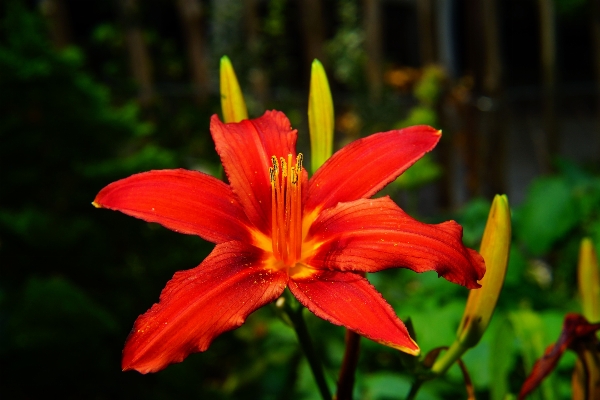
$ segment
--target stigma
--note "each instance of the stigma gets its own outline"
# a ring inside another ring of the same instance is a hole
[[[271,186],[272,216],[272,248],[274,256],[288,267],[292,266],[300,259],[302,247],[302,226],[301,179],[303,155],[299,152],[294,163],[292,159],[292,154],[287,154],[287,160],[282,157],[278,160],[276,156],[271,157],[272,165],[269,169]]]

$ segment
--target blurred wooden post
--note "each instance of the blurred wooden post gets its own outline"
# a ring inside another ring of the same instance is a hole
[[[482,110],[483,124],[486,130],[485,157],[482,161],[484,165],[483,172],[483,181],[488,197],[506,193],[507,188],[505,174],[506,165],[507,135],[505,127],[504,109],[502,95],[502,66],[498,17],[498,0],[483,0],[482,5],[482,17],[484,60],[482,82],[483,94],[489,99],[489,110]]]
[[[205,53],[205,44],[202,20],[203,10],[202,5],[199,0],[177,0],[176,3],[184,29],[187,48],[187,56],[192,77],[194,98],[199,105],[206,101],[208,94],[209,82],[209,76]]]
[[[600,2],[596,0],[591,1],[590,19],[591,25],[592,42],[594,57],[594,63],[596,86],[595,94],[597,107],[596,114],[597,121],[596,132],[596,148],[597,154],[596,158],[600,160]]]
[[[383,67],[382,24],[380,0],[363,0],[364,12],[365,48],[367,57],[366,66],[366,74],[370,98],[375,101],[380,101],[383,87]]]
[[[435,49],[434,36],[433,13],[433,9],[432,0],[417,0],[416,7],[418,26],[418,31],[419,49],[421,65],[424,66],[435,63]]]
[[[466,167],[465,179],[467,194],[467,199],[481,195],[480,176],[482,169],[482,139],[478,122],[479,112],[472,98],[470,102],[463,104],[461,111],[464,130],[460,133],[464,138],[457,138],[457,142],[463,144],[463,148]],[[467,63],[467,74],[471,76],[474,81],[472,90],[476,93],[482,90],[481,86],[482,66],[483,61],[481,56],[483,52],[482,45],[482,6],[480,0],[465,0],[466,49],[467,55],[466,61]]]
[[[542,78],[542,113],[545,144],[541,150],[540,158],[541,168],[544,173],[549,173],[552,169],[552,157],[558,153],[559,144],[557,111],[556,102],[557,69],[556,64],[556,29],[554,5],[553,0],[538,0],[540,19],[541,66]]]
[[[139,22],[138,0],[124,0],[118,2],[124,20],[126,43],[129,55],[130,67],[133,78],[139,88],[139,93],[138,98],[141,105],[146,106],[150,104],[154,96],[152,69],[151,61]]]
[[[444,69],[447,77],[456,80],[458,73],[456,42],[456,11],[455,11],[457,2],[454,0],[437,0],[436,34],[437,36],[437,63],[441,65]]]
[[[305,50],[305,69],[308,71],[313,60],[317,59],[326,65],[323,48],[325,39],[322,0],[300,0],[297,2],[300,9],[300,17]]]
[[[257,103],[256,108],[262,111],[267,103],[269,91],[269,84],[268,77],[261,64],[260,43],[260,19],[258,11],[259,0],[244,0],[244,16],[247,48],[250,56],[250,68],[248,77],[253,97]],[[253,111],[249,109],[249,114]]]
[[[56,49],[62,49],[70,44],[70,34],[68,14],[66,7],[63,0],[42,0],[39,4],[40,10],[48,22],[51,40]]]

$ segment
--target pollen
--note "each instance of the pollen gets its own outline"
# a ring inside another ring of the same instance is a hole
[[[292,154],[288,154],[286,160],[282,157],[278,160],[276,156],[271,156],[272,167],[269,168],[269,173],[271,185],[272,217],[272,247],[273,253],[277,259],[282,261],[288,267],[294,264],[301,257],[302,243],[302,226],[301,179],[303,155],[299,152],[294,163]]]

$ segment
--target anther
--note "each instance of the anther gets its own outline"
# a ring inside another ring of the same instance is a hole
[[[275,183],[275,169],[272,167],[269,168],[270,181],[271,183]]]
[[[300,152],[297,156],[296,171],[297,169],[298,174],[300,174],[302,170],[303,156],[302,152],[301,154]]]
[[[297,167],[292,167],[291,170],[291,183],[295,185],[298,181],[298,174],[296,168]]]
[[[282,177],[287,177],[287,166],[286,162],[283,157],[280,158],[282,173]]]

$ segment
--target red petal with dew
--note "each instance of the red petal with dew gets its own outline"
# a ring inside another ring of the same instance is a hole
[[[289,120],[281,111],[267,111],[261,118],[250,120],[244,120],[238,123],[222,123],[216,115],[212,116],[210,128],[211,133],[230,183],[250,221],[261,231],[268,234],[271,228],[271,187],[269,175],[269,169],[272,165],[271,156],[286,157],[291,153],[295,162],[297,131],[292,129]]]
[[[265,270],[262,264],[265,253],[258,249],[239,242],[228,242],[217,245],[211,254],[195,269],[177,272],[161,293],[159,303],[154,304],[151,309],[137,319],[125,345],[122,363],[123,370],[133,369],[143,373],[159,371],[172,363],[180,362],[191,353],[206,350],[214,338],[224,332],[239,327],[250,313],[279,297],[285,288],[288,279],[285,271],[273,273]]]
[[[363,277],[358,274],[349,272],[325,271],[319,271],[306,278],[291,278],[288,284],[291,291],[300,302],[317,316],[334,324],[344,326],[348,329],[377,342],[414,355],[419,354],[419,347],[411,338],[405,326],[396,315],[392,308],[375,288]]]
[[[249,240],[248,221],[230,187],[221,181],[201,172],[177,169],[152,171],[133,175],[127,178],[111,183],[100,191],[93,204],[99,207],[120,211],[128,215],[142,219],[148,222],[155,222],[175,231],[187,234],[194,234],[214,243],[236,240],[245,241]]]
[[[388,268],[399,267],[409,268],[416,272],[435,271],[441,276],[450,281],[471,288],[481,287],[477,281],[483,277],[485,270],[483,258],[475,251],[465,247],[462,242],[462,227],[453,221],[434,225],[422,223],[410,217],[387,196],[379,199],[362,199],[346,203],[341,203],[334,207],[323,211],[311,227],[308,237],[322,243],[307,263],[315,268],[349,271],[374,272]]]
[[[324,209],[334,206],[339,202],[345,202],[370,197],[396,178],[426,153],[433,149],[439,140],[441,132],[428,126],[415,126],[408,128],[379,133],[354,141],[337,152],[318,169],[310,180],[308,198],[305,208],[306,212],[318,208]]]

